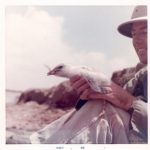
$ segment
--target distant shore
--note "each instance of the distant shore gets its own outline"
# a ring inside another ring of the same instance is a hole
[[[17,102],[18,100],[19,95],[20,97],[21,91],[20,91],[6,90],[5,99],[6,99],[6,103],[13,104]]]

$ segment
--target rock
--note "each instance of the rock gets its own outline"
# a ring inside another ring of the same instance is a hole
[[[25,103],[31,101],[36,101],[38,104],[42,104],[46,102],[48,98],[48,93],[49,95],[50,90],[44,89],[29,89],[29,90],[22,92],[18,100],[18,103]]]
[[[48,98],[49,98],[48,104],[49,102],[50,107],[63,108],[67,108],[74,107],[78,99],[78,96],[76,92],[74,92],[76,91],[72,89],[69,82],[67,81],[65,82],[64,82],[55,87],[51,92],[51,95],[50,93]]]
[[[70,85],[69,81],[67,81],[60,83],[58,86],[54,86],[48,89],[32,89],[22,92],[19,98],[18,103],[25,103],[31,101],[35,101],[40,104],[47,104],[50,106],[48,107],[63,108],[67,108],[74,107],[78,99],[78,95],[77,94]]]

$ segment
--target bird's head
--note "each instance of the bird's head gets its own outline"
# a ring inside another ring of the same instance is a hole
[[[48,72],[47,75],[49,75],[62,76],[63,77],[64,72],[65,74],[66,65],[64,64],[60,64],[58,65],[53,69]]]

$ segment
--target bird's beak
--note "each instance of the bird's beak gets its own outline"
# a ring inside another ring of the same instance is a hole
[[[52,70],[47,73],[48,77],[50,75],[54,75],[55,73],[55,71],[53,70]]]

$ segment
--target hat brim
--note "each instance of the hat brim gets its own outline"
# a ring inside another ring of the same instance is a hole
[[[132,19],[131,21],[125,22],[119,25],[118,28],[119,33],[120,33],[125,36],[132,38],[131,30],[132,26],[133,23],[136,22],[140,22],[147,21],[147,17],[143,17],[136,19]]]

